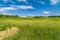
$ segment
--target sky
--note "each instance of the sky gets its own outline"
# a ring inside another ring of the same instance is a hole
[[[10,15],[14,15],[25,16],[40,16],[53,15],[60,15],[60,0],[0,0],[0,14],[5,14],[6,16],[6,14]]]

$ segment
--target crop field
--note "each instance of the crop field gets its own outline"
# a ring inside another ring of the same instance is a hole
[[[0,18],[0,40],[60,40],[60,18]]]

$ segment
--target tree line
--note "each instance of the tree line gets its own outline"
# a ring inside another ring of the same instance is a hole
[[[53,18],[57,17],[60,18],[60,16],[55,16],[57,15],[53,16],[27,16],[24,18],[48,18],[46,17],[51,18],[52,17]],[[23,18],[17,15],[6,15],[0,14],[0,18],[7,18],[5,17],[9,18],[7,17],[12,17]]]

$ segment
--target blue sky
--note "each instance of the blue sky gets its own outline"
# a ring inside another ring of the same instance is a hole
[[[33,16],[37,16],[44,15],[42,16],[49,15],[60,15],[60,0],[0,0],[0,14],[4,14],[13,15],[25,16],[29,16],[29,15]]]

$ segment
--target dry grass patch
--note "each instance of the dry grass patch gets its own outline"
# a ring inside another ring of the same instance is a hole
[[[19,30],[17,27],[13,27],[9,29],[8,27],[7,30],[3,31],[0,31],[0,40],[3,40],[4,37],[7,37],[15,35]]]

